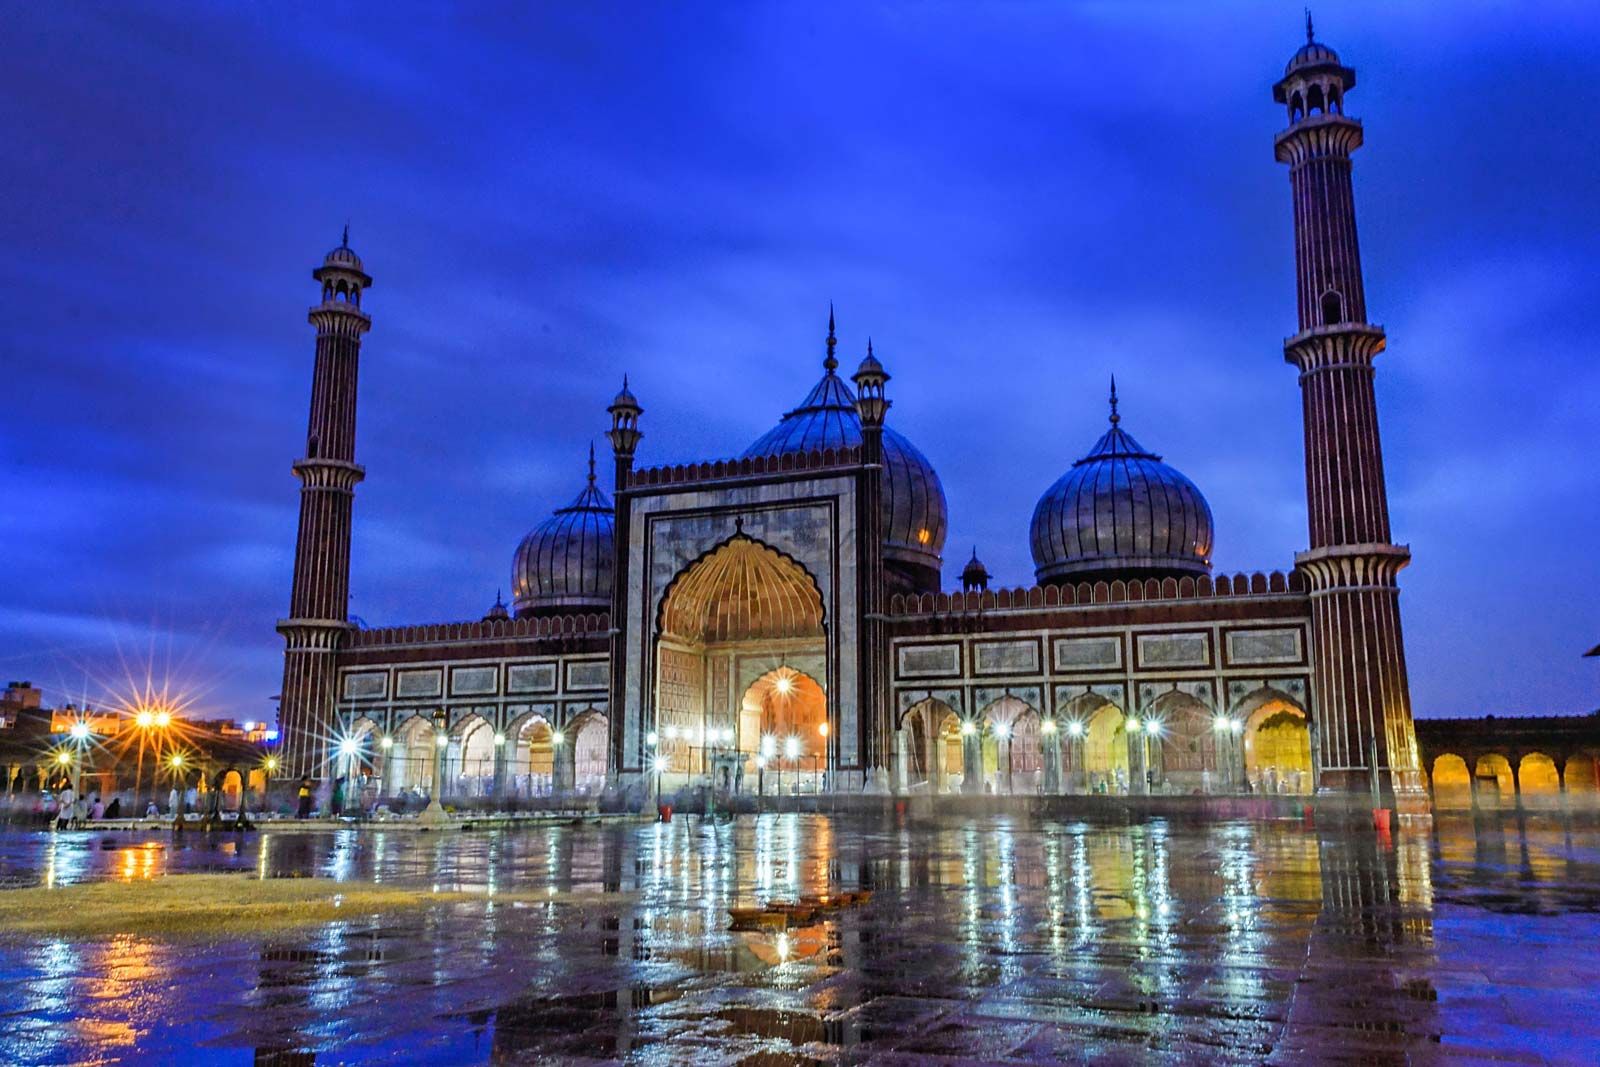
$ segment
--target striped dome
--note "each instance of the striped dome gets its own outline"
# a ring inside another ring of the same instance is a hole
[[[1113,392],[1112,426],[1089,451],[1040,498],[1033,514],[1030,539],[1038,580],[1042,583],[1121,577],[1157,577],[1209,573],[1213,531],[1211,510],[1200,491],[1187,477],[1164,463],[1119,427]]]
[[[932,569],[936,574],[941,565],[947,527],[947,505],[940,480],[926,457],[905,437],[886,425],[883,431],[884,472],[883,509],[885,558]],[[745,450],[744,457],[771,456],[829,448],[859,447],[863,441],[854,390],[834,372],[831,356],[824,375],[798,407],[785,414],[780,423]]]
[[[610,610],[613,581],[614,549],[614,509],[611,500],[597,487],[592,448],[587,484],[573,502],[533,529],[522,541],[514,556],[512,580],[516,616]]]

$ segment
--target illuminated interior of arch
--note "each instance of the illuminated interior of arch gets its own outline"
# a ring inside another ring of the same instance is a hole
[[[822,598],[815,582],[800,565],[762,542],[740,534],[688,567],[671,585],[661,608],[661,630],[656,649],[654,768],[664,776],[663,789],[672,789],[709,774],[714,764],[733,779],[728,786],[753,791],[765,782],[764,762],[785,773],[784,787],[819,787],[828,767],[829,736],[821,728],[831,725],[825,687],[826,653]],[[763,736],[772,738],[763,752]]]
[[[1314,788],[1309,729],[1305,714],[1287,701],[1274,699],[1266,702],[1254,710],[1245,723],[1243,731],[1245,772],[1252,791],[1266,793],[1311,794]]]

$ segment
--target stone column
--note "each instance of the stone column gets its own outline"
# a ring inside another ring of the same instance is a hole
[[[963,773],[962,794],[981,794],[983,790],[982,744],[981,733],[975,729],[971,732],[962,734],[963,750]]]

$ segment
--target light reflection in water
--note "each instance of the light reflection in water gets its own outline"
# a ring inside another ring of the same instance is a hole
[[[1461,976],[1440,968],[1432,910],[1440,900],[1456,904],[1452,936],[1496,937],[1540,916],[1463,920],[1459,901],[1473,893],[1523,895],[1552,910],[1593,897],[1600,833],[1540,819],[1441,822],[1436,838],[1400,828],[1391,839],[1284,824],[1106,826],[1027,819],[850,820],[788,814],[710,824],[681,814],[670,824],[616,823],[470,835],[277,831],[242,840],[237,864],[262,876],[315,873],[395,885],[493,888],[481,901],[329,923],[264,939],[250,935],[186,945],[131,938],[85,943],[45,939],[4,956],[19,1019],[81,1017],[60,1058],[111,1059],[128,1044],[179,1052],[201,1030],[220,1047],[360,1048],[351,1058],[482,1059],[484,1034],[511,1060],[563,1055],[624,1058],[648,1044],[653,1062],[689,1062],[690,1050],[742,1036],[782,1049],[794,1034],[823,1046],[887,1041],[961,1016],[1044,1023],[1134,1059],[1155,1048],[1203,1059],[1226,1047],[1260,1059],[1287,1034],[1331,1034],[1364,1049],[1411,1051],[1406,1035],[1467,1032],[1444,988]],[[84,878],[128,880],[234,864],[227,850],[192,841],[181,851],[64,838],[30,841],[25,868],[47,886]],[[857,884],[873,889],[873,900],[780,932],[730,932],[725,912],[732,904],[833,894]],[[953,1022],[939,1052],[976,1059],[1007,1059],[1009,1029],[985,1023],[979,1041]],[[783,1020],[725,1017],[730,997]],[[0,1062],[18,1058],[0,1035]],[[1035,1058],[1072,1058],[1066,1045]]]

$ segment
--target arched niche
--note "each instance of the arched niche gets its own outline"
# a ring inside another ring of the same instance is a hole
[[[656,744],[652,757],[659,760],[665,790],[705,776],[715,760],[746,756],[741,780],[754,783],[763,715],[787,710],[804,718],[793,734],[801,751],[790,761],[781,743],[774,757],[804,766],[819,784],[832,764],[835,722],[826,696],[827,660],[823,599],[818,584],[802,564],[770,545],[739,532],[684,568],[668,585],[658,613],[653,684]],[[791,692],[777,693],[780,680]]]

